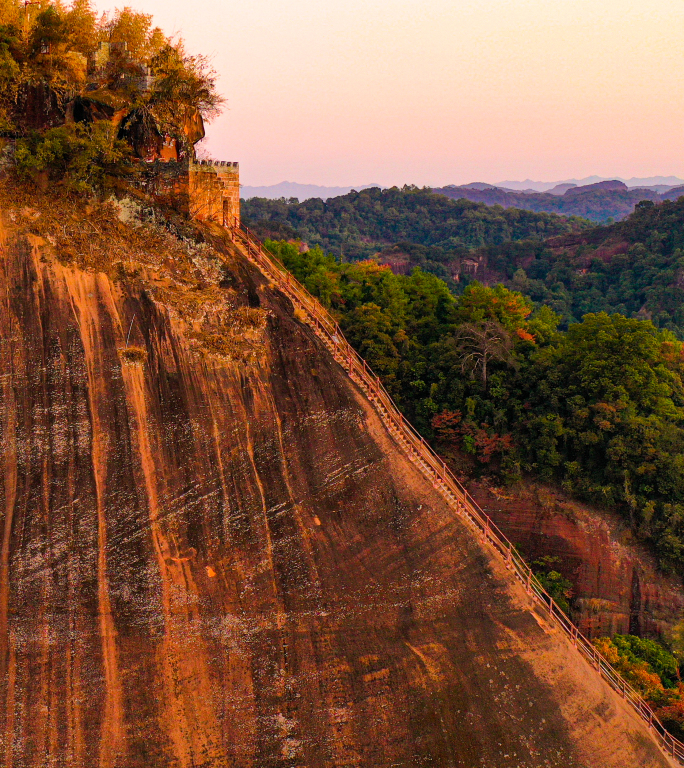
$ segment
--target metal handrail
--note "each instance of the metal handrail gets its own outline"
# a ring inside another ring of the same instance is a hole
[[[578,629],[545,590],[530,568],[512,544],[472,497],[428,443],[404,417],[378,378],[345,338],[338,324],[321,304],[261,243],[248,227],[235,219],[233,226],[226,225],[234,242],[243,248],[245,254],[305,315],[307,322],[348,375],[363,391],[392,435],[400,443],[411,459],[456,512],[465,519],[486,544],[502,559],[505,565],[522,584],[531,598],[548,612],[549,617],[571,640],[574,647],[647,724],[666,753],[684,765],[684,744],[669,733],[641,696],[612,666],[607,660]]]

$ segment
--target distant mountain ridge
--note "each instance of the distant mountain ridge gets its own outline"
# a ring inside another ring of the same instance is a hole
[[[440,188],[433,188],[433,192],[455,199],[464,199],[488,205],[499,205],[505,208],[516,208],[536,212],[554,213],[567,216],[579,216],[600,223],[623,219],[631,213],[639,202],[646,200],[656,203],[676,199],[684,194],[684,186],[655,185],[651,187],[630,187],[622,180],[603,180],[580,186],[570,182],[560,183],[545,192],[537,192],[526,189],[518,191],[481,183],[475,183],[462,186],[451,185]]]
[[[254,186],[242,185],[241,190],[241,198],[246,199],[257,197],[266,199],[297,198],[300,202],[308,199],[319,198],[323,200],[344,195],[354,190],[359,191],[374,187],[382,187],[378,184],[371,184],[351,186],[325,186],[285,181],[274,185],[264,186]]]
[[[585,186],[603,181],[620,180],[630,188],[639,188],[661,186],[667,186],[671,187],[684,185],[684,179],[674,176],[633,177],[628,179],[617,176],[611,177],[590,176],[580,179],[567,179],[559,181],[545,182],[533,181],[529,179],[522,181],[506,180],[490,186],[517,191],[528,190],[538,192],[546,192],[551,190],[556,186],[569,184],[577,186]]]

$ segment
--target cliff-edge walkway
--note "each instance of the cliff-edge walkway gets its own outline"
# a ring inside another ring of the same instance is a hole
[[[614,669],[611,665],[581,633],[544,589],[511,543],[484,512],[425,440],[402,415],[381,383],[379,379],[345,339],[338,324],[318,301],[266,250],[258,239],[247,227],[236,220],[233,226],[226,226],[234,243],[245,256],[292,301],[295,308],[301,310],[303,318],[356,385],[361,389],[374,407],[391,434],[406,452],[411,460],[440,493],[449,505],[471,528],[482,541],[505,563],[506,567],[523,585],[530,597],[543,608],[549,619],[567,635],[576,649],[597,672],[634,710],[645,722],[665,753],[684,766],[684,744],[669,733],[640,695]]]

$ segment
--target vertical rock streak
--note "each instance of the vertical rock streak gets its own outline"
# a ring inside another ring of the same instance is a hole
[[[107,558],[108,539],[105,503],[106,469],[108,462],[106,432],[100,412],[100,406],[104,401],[102,388],[105,381],[103,360],[101,354],[106,345],[99,333],[101,322],[98,309],[100,300],[104,303],[109,314],[118,319],[109,287],[100,280],[89,280],[90,285],[86,287],[83,277],[71,276],[66,281],[70,302],[79,328],[87,374],[87,388],[91,433],[91,443],[90,452],[95,494],[97,525],[97,593],[98,615],[105,683],[105,703],[102,717],[99,762],[101,768],[112,768],[123,751],[124,728],[123,717],[122,692],[117,653],[116,633],[109,593]],[[97,290],[97,302],[89,301],[88,288]]]
[[[136,366],[124,366],[123,377],[138,449],[139,467],[144,485],[149,516],[149,525],[161,581],[161,600],[164,617],[164,639],[159,658],[163,671],[166,715],[166,724],[173,742],[175,759],[182,768],[194,768],[198,765],[213,765],[222,758],[221,740],[213,707],[211,684],[208,675],[197,613],[191,602],[198,593],[190,565],[185,558],[175,556],[171,528],[164,520],[165,510],[159,505],[158,478],[163,477],[163,453],[152,449],[149,436],[153,434],[146,401],[146,389],[143,368]],[[196,647],[193,654],[186,653],[186,643],[191,636]]]
[[[14,358],[13,318],[10,305],[8,274],[5,261],[0,266],[0,277],[4,291],[3,302],[4,310],[0,319],[0,363],[2,367],[2,408],[1,412],[3,456],[3,505],[4,509],[0,555],[0,700],[4,699],[5,722],[0,718],[0,732],[4,731],[5,737],[0,743],[0,756],[4,744],[6,764],[12,766],[11,741],[14,719],[14,661],[11,648],[11,638],[8,620],[9,598],[10,550],[17,490],[16,404],[14,398]],[[5,245],[4,232],[0,230],[1,244]]]

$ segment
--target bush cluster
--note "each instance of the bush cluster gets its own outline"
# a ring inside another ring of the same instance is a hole
[[[19,176],[30,176],[40,181],[64,179],[68,187],[80,191],[100,189],[108,175],[125,170],[135,141],[121,129],[132,115],[139,117],[145,137],[137,136],[138,143],[145,147],[150,135],[160,142],[165,135],[174,139],[181,153],[190,153],[195,142],[203,136],[203,121],[216,115],[223,100],[215,89],[215,75],[206,57],[188,55],[182,42],[165,36],[148,15],[125,8],[98,17],[88,0],[74,0],[69,8],[58,2],[24,4],[21,0],[0,0],[0,135],[17,141],[16,160]]]
[[[123,163],[130,158],[129,146],[116,138],[116,130],[112,124],[103,121],[93,124],[71,124],[50,129],[42,133],[34,132],[26,138],[18,140],[15,153],[15,166],[20,177],[31,178],[40,182],[63,180],[70,191],[86,192],[102,188],[107,177],[121,174],[132,170],[129,163]]]
[[[613,638],[603,637],[593,642],[595,646],[611,664],[644,698],[667,729],[679,739],[684,739],[684,683],[681,682],[679,661],[671,652],[655,641],[634,636],[617,634]]]

